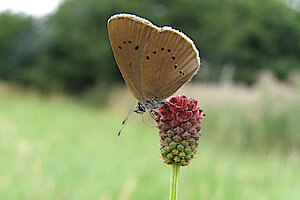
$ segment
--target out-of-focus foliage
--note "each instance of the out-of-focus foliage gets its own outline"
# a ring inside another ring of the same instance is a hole
[[[193,39],[201,53],[203,68],[199,72],[198,79],[208,81],[218,81],[222,75],[226,66],[230,66],[232,73],[232,79],[249,83],[254,81],[256,73],[263,69],[270,69],[281,79],[286,79],[289,73],[300,68],[300,13],[289,8],[281,0],[254,0],[250,1],[240,0],[163,0],[150,1],[142,0],[129,1],[121,0],[66,0],[55,13],[42,19],[34,19],[6,13],[0,15],[0,39],[1,53],[0,78],[36,86],[41,89],[46,90],[58,89],[75,93],[80,93],[103,84],[107,85],[120,80],[120,75],[114,60],[107,33],[106,22],[112,14],[124,12],[133,13],[149,19],[158,26],[169,25],[184,32]]]
[[[27,45],[25,39],[31,30],[33,24],[33,20],[29,17],[24,16],[22,15],[12,14],[8,12],[0,13],[0,78],[7,79],[11,77],[13,69],[18,64],[17,62],[27,56],[27,54],[23,48]]]

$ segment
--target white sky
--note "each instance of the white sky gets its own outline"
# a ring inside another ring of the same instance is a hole
[[[38,17],[48,14],[55,10],[58,6],[61,1],[62,3],[62,0],[0,0],[0,12],[7,10],[10,10],[14,12],[21,12]],[[299,11],[300,9],[300,0],[285,0],[290,6]]]
[[[14,12],[21,12],[38,17],[42,16],[46,14],[50,13],[56,9],[62,0],[0,0],[0,12],[2,12],[6,10],[10,10]]]

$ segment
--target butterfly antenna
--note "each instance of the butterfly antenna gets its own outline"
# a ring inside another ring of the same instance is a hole
[[[136,104],[135,106],[133,106],[125,118],[122,123],[122,126],[118,133],[118,135],[119,137],[128,120],[130,115],[131,114],[133,110],[137,108]]]

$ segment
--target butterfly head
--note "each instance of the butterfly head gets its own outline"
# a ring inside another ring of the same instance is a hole
[[[145,107],[142,103],[138,102],[138,103],[135,107],[134,113],[135,112],[139,114],[144,114],[146,112],[146,108]]]

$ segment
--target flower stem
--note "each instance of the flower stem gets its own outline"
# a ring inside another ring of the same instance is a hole
[[[179,173],[180,165],[177,163],[173,163],[172,166],[172,168],[170,180],[170,187],[169,200],[177,200],[178,182]]]

